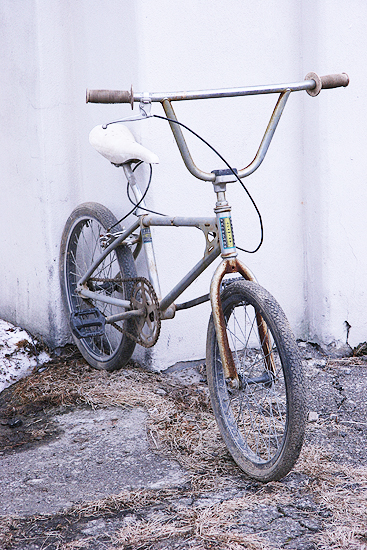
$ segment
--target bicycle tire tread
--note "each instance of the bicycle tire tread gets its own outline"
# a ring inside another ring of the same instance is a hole
[[[214,324],[211,316],[208,327],[207,354],[207,361],[208,381],[211,399],[219,427],[227,445],[228,449],[239,466],[252,477],[262,481],[278,480],[285,476],[293,466],[299,455],[303,443],[307,414],[305,394],[305,385],[302,370],[302,365],[297,345],[284,312],[270,293],[253,281],[243,281],[234,282],[226,287],[221,294],[223,309],[227,308],[229,302],[241,301],[244,297],[257,305],[257,309],[267,323],[277,341],[279,352],[286,362],[283,368],[287,381],[288,408],[291,409],[288,415],[289,419],[283,445],[276,462],[268,467],[257,464],[252,464],[246,457],[244,458],[238,445],[232,441],[219,403],[221,399],[216,378],[213,350],[216,343]]]

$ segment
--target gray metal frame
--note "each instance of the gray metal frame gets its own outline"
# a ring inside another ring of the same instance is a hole
[[[201,180],[212,182],[214,191],[216,195],[215,218],[173,217],[146,214],[144,200],[136,211],[138,220],[116,237],[110,236],[113,240],[100,257],[80,280],[77,287],[78,294],[84,297],[120,305],[125,311],[106,320],[107,324],[125,318],[146,314],[141,310],[131,311],[130,302],[99,295],[88,290],[86,282],[98,266],[111,251],[124,242],[140,227],[141,237],[146,256],[149,276],[159,300],[159,308],[163,319],[173,318],[176,310],[192,307],[209,299],[209,294],[176,306],[174,302],[193,281],[221,254],[222,261],[214,273],[210,287],[210,298],[218,343],[225,376],[234,387],[238,387],[239,381],[228,342],[220,298],[220,287],[223,277],[227,274],[240,273],[245,279],[252,280],[251,272],[238,260],[234,239],[231,218],[231,208],[226,199],[226,185],[237,178],[243,178],[253,173],[260,165],[264,159],[288,99],[291,92],[305,90],[311,96],[317,95],[322,88],[330,88],[349,85],[349,78],[345,73],[320,77],[315,73],[309,73],[303,82],[276,85],[201,91],[165,93],[133,93],[133,91],[87,90],[87,102],[110,103],[130,103],[133,109],[134,102],[140,102],[140,115],[126,118],[128,120],[150,117],[151,102],[160,102],[169,121],[170,126],[185,165],[192,175]],[[192,158],[173,108],[172,101],[191,100],[266,94],[277,93],[279,96],[257,152],[251,163],[238,171],[234,169],[223,171],[204,172],[196,166]],[[206,242],[204,256],[165,297],[161,296],[159,281],[150,226],[197,227],[204,232]],[[270,371],[273,367],[270,346],[262,318],[258,317],[257,322],[265,357],[268,357]],[[130,163],[124,163],[123,168],[137,202],[141,201],[142,196]]]
[[[83,277],[79,280],[76,291],[80,296],[115,305],[130,311],[130,302],[106,296],[93,292],[88,289],[86,284],[89,278],[109,253],[121,244],[140,227],[145,228],[156,226],[179,227],[195,227],[201,229],[205,234],[207,230],[215,230],[216,226],[216,218],[188,218],[146,215],[145,214],[120,235],[106,248],[104,252],[90,267]],[[207,245],[205,251],[204,256],[162,300],[151,234],[149,233],[142,237],[147,260],[147,266],[149,278],[155,289],[159,300],[162,318],[170,318],[174,316],[175,310],[169,308],[174,302],[188,287],[221,253],[220,247],[218,239],[214,239],[211,248]],[[126,318],[131,317],[133,312],[127,311],[116,317],[112,319],[107,318],[105,322],[109,323]],[[143,312],[133,314],[142,316]]]
[[[88,290],[86,283],[88,279],[99,265],[110,252],[124,242],[140,227],[147,263],[149,278],[158,296],[162,318],[172,318],[177,310],[191,307],[209,299],[209,294],[176,307],[174,302],[199,275],[221,254],[224,261],[236,258],[237,254],[234,244],[229,247],[223,240],[221,226],[223,222],[233,238],[231,218],[230,214],[231,208],[225,199],[226,183],[234,180],[234,175],[230,174],[225,176],[202,171],[194,163],[172,106],[171,101],[190,100],[278,93],[279,96],[257,152],[252,162],[243,169],[236,171],[238,177],[243,178],[253,173],[263,161],[291,91],[310,90],[315,89],[315,80],[311,79],[302,82],[278,85],[186,92],[164,93],[129,93],[129,100],[133,107],[133,102],[139,102],[141,115],[133,118],[150,117],[150,103],[161,102],[186,167],[198,179],[212,182],[217,196],[216,218],[177,217],[161,216],[146,214],[144,200],[136,212],[139,219],[115,238],[96,262],[91,266],[78,283],[77,292],[84,297],[120,306],[126,310],[112,319],[106,319],[106,323],[137,315],[143,315],[140,311],[130,312],[130,302],[98,294]],[[197,227],[203,231],[206,239],[206,246],[204,256],[166,296],[162,298],[151,233],[149,228],[153,226]],[[142,195],[130,163],[125,163],[123,167],[137,202],[141,201]],[[242,271],[246,273],[246,278],[251,278],[247,269],[242,265]],[[209,234],[217,234],[214,240],[209,239]]]

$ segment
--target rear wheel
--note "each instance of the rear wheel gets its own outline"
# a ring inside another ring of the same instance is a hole
[[[305,393],[301,362],[296,343],[286,318],[280,306],[268,292],[254,282],[242,280],[231,283],[224,290],[221,296],[222,306],[227,328],[227,336],[240,381],[240,389],[233,389],[225,379],[212,316],[209,321],[207,343],[207,375],[212,406],[220,431],[229,451],[238,465],[251,477],[264,482],[283,478],[292,468],[300,453],[304,437],[306,418]]]
[[[105,207],[96,203],[86,203],[77,207],[66,222],[61,242],[60,263],[60,277],[61,287],[64,303],[70,315],[93,317],[86,311],[91,311],[97,308],[104,318],[124,311],[120,307],[91,299],[85,299],[77,295],[75,291],[78,281],[94,262],[104,251],[108,243],[107,230],[117,223],[115,216]],[[96,334],[87,337],[79,338],[73,333],[75,342],[84,357],[92,367],[112,371],[120,368],[125,365],[133,353],[135,346],[136,327],[133,320],[127,320],[105,325],[102,334]],[[134,282],[120,280],[126,278],[133,278],[137,276],[134,260],[130,248],[126,245],[121,245],[111,252],[98,267],[87,282],[88,289],[99,294],[129,301]],[[121,227],[117,224],[110,233],[121,231]]]

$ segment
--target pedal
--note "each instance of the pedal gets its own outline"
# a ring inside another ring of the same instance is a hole
[[[79,339],[91,337],[102,336],[105,331],[105,317],[101,313],[97,307],[92,309],[84,310],[72,313],[70,317],[70,323],[71,329],[74,335]]]

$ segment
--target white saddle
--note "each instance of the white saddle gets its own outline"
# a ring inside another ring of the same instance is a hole
[[[134,136],[125,125],[115,123],[108,125],[106,129],[100,125],[93,128],[89,135],[89,142],[97,151],[112,163],[118,165],[126,163],[130,161],[143,161],[153,165],[159,163],[158,157],[152,152],[135,141]]]

